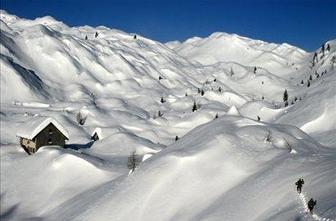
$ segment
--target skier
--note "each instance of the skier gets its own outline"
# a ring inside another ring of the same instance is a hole
[[[308,203],[308,208],[310,213],[312,213],[313,209],[316,204],[316,200],[313,200],[313,198],[311,198]]]
[[[304,183],[304,181],[301,177],[295,184],[297,187],[297,192],[300,193],[301,193],[302,187]]]

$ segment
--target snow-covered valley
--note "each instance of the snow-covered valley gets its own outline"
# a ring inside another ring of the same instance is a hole
[[[215,33],[206,38],[195,37],[182,42],[175,41],[163,44],[138,35],[104,27],[71,27],[50,17],[27,20],[1,10],[1,57],[0,61],[1,81],[1,153],[1,220],[138,220],[151,221],[202,220],[255,221],[278,220],[336,220],[336,39],[323,43],[323,47],[310,53],[289,44],[274,44],[225,33]],[[22,149],[17,133],[30,121],[40,117],[53,117],[67,130],[69,138],[64,149],[57,146],[42,146],[35,154],[29,155]],[[305,197],[317,199],[314,216],[305,214]],[[133,152],[140,161],[133,172],[127,167]],[[304,178],[303,194],[299,195],[294,184],[300,178]],[[95,130],[100,139],[95,142],[90,138]],[[284,102],[285,89],[289,98]]]

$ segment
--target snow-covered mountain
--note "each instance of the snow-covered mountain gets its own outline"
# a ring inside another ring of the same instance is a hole
[[[0,11],[1,32],[0,36],[1,58],[1,217],[5,220],[211,220],[321,220],[332,220],[336,215],[336,174],[334,169],[336,164],[336,63],[336,40],[326,41],[324,51],[320,48],[311,53],[287,44],[274,44],[225,33],[215,33],[206,38],[195,37],[182,42],[175,41],[163,44],[138,35],[104,27],[71,27],[48,16],[31,21]],[[40,116],[53,117],[69,131],[68,148],[43,147],[34,155],[27,155],[20,147],[16,133],[28,120]],[[127,167],[128,158],[133,151],[143,160],[132,174]],[[308,197],[316,198],[318,202],[313,216],[306,215],[304,201]],[[301,177],[305,179],[304,194],[298,195],[295,191],[294,182]],[[97,127],[103,139],[91,143],[91,134]],[[289,96],[288,107],[284,106],[283,95],[286,88]],[[84,125],[78,123],[78,114],[86,118]]]

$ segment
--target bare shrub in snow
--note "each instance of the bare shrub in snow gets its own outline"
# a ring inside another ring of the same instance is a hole
[[[268,131],[267,135],[266,136],[265,141],[271,143],[272,142],[272,138],[271,131]]]
[[[292,150],[292,147],[286,139],[284,137],[284,140],[286,144],[289,151],[290,152],[292,152],[293,148]]]
[[[128,158],[128,164],[127,162],[128,170],[129,168],[131,173],[134,172],[135,168],[139,165],[140,161],[140,157],[136,154],[136,151],[133,151]]]

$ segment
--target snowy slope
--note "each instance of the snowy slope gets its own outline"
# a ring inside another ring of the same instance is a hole
[[[327,41],[331,48],[323,54],[321,48],[316,50],[318,57],[316,64],[312,67],[313,54],[287,44],[275,44],[224,33],[215,33],[207,38],[194,37],[184,42],[175,41],[164,44],[140,36],[105,27],[71,27],[49,16],[32,20],[23,19],[0,10],[1,25],[0,41],[1,101],[0,123],[1,131],[1,218],[7,220],[245,220],[335,220],[336,214],[336,174],[334,170],[336,163],[336,115],[336,64],[332,65],[336,52],[336,40]],[[69,140],[65,150],[58,147],[44,147],[30,157],[22,149],[15,134],[35,117],[53,117],[69,132]],[[304,214],[304,199],[314,197],[318,202],[314,218]],[[127,167],[128,158],[134,150],[141,163],[132,174]],[[299,196],[295,191],[294,182],[301,177],[305,178],[304,195]],[[102,135],[101,139],[93,143],[90,138],[97,127]],[[289,106],[285,108],[282,99],[285,88],[289,95]],[[84,126],[78,123],[79,118],[84,119]],[[312,79],[308,88],[307,81],[311,74]],[[191,111],[195,103],[197,110]]]
[[[309,55],[308,53],[300,49],[288,44],[281,44],[281,45],[250,39],[233,34],[221,33],[214,33],[206,38],[191,38],[182,43],[178,44],[169,41],[166,45],[174,50],[179,54],[193,61],[199,62],[206,65],[213,64],[220,62],[233,62],[245,65],[263,67],[276,74],[283,74],[292,71],[301,66],[302,59]]]

